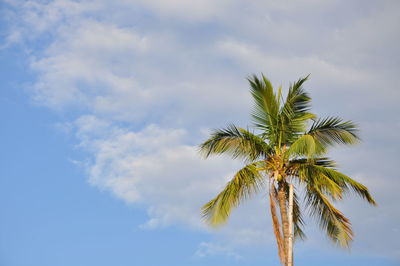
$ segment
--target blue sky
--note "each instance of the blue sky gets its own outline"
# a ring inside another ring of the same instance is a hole
[[[265,73],[277,87],[312,73],[305,87],[312,93],[314,111],[322,115],[335,115],[354,120],[361,126],[363,143],[354,148],[332,150],[342,170],[368,186],[378,202],[378,208],[370,207],[353,196],[337,205],[351,218],[356,236],[351,251],[343,251],[331,245],[311,220],[307,223],[307,241],[295,244],[296,265],[400,265],[398,193],[399,183],[397,171],[400,123],[398,118],[399,30],[399,1],[332,1],[224,1],[143,0],[112,3],[106,0],[88,1],[17,1],[6,0],[1,3],[0,48],[1,67],[0,114],[2,123],[0,145],[3,151],[0,156],[0,265],[11,266],[166,265],[277,265],[278,261],[265,196],[261,194],[237,209],[226,226],[218,230],[209,229],[200,219],[199,208],[222,188],[231,175],[241,166],[241,162],[222,157],[204,161],[197,155],[196,146],[206,138],[210,129],[234,123],[244,127],[248,125],[251,103],[246,77],[253,73]]]

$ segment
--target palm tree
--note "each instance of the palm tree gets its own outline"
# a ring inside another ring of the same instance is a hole
[[[259,134],[233,125],[212,132],[210,138],[200,145],[200,151],[205,158],[217,154],[228,154],[234,158],[243,158],[246,164],[232,179],[218,195],[202,207],[202,214],[210,225],[217,226],[226,222],[233,208],[237,206],[245,199],[261,190],[268,189],[273,230],[276,238],[281,265],[293,265],[292,254],[292,230],[295,239],[304,239],[302,214],[305,210],[318,221],[321,228],[333,242],[343,247],[348,247],[353,237],[353,233],[350,221],[331,202],[342,199],[343,195],[353,192],[372,204],[376,204],[366,187],[337,170],[335,162],[326,156],[329,148],[338,144],[352,145],[359,141],[356,125],[350,121],[344,121],[337,117],[318,118],[310,110],[311,99],[302,87],[308,76],[290,85],[286,98],[283,98],[281,87],[275,92],[269,80],[263,74],[260,79],[254,75],[248,79],[254,101],[252,116],[252,123]],[[297,187],[296,191],[304,190],[304,204],[300,208],[298,195],[293,190],[293,184]],[[280,213],[279,219],[276,210],[278,205]]]

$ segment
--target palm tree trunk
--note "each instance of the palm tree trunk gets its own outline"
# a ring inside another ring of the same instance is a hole
[[[288,265],[288,259],[287,261],[288,255],[288,249],[289,231],[288,212],[287,214],[286,198],[285,185],[282,183],[279,184],[278,193],[278,197],[280,212],[281,214],[282,228],[284,239],[284,247],[285,261],[285,265]]]
[[[288,212],[289,232],[288,245],[287,262],[288,266],[293,266],[293,184],[289,184],[289,201]]]
[[[274,186],[272,185],[270,189],[269,196],[270,203],[270,207],[272,222],[274,232],[277,243],[278,250],[278,254],[281,264],[284,265],[286,260],[285,254],[284,251],[282,235],[280,229],[280,225],[278,217],[276,213],[275,201],[276,199],[276,190]]]

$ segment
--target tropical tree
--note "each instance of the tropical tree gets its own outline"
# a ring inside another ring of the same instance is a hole
[[[245,199],[261,190],[268,190],[273,229],[277,244],[279,257],[282,265],[293,265],[292,254],[292,229],[294,239],[305,239],[303,230],[304,222],[302,217],[305,210],[317,220],[321,228],[333,242],[343,247],[348,247],[353,237],[350,220],[331,203],[343,198],[345,194],[353,192],[369,203],[375,205],[374,200],[365,186],[337,170],[335,162],[326,156],[329,148],[338,144],[351,145],[359,142],[358,129],[354,123],[337,117],[319,118],[310,111],[311,98],[302,87],[308,76],[290,85],[286,98],[283,97],[281,87],[275,92],[269,80],[263,75],[259,78],[254,75],[248,79],[254,103],[252,118],[253,132],[230,124],[227,128],[214,130],[209,139],[200,145],[200,152],[206,158],[212,155],[227,154],[234,158],[244,159],[246,165],[234,175],[232,179],[218,195],[202,207],[202,215],[211,226],[218,226],[226,222],[233,208],[237,206]],[[304,203],[300,206],[298,192],[304,191]],[[277,214],[277,208],[280,213],[280,219]],[[293,185],[297,187],[293,193]]]

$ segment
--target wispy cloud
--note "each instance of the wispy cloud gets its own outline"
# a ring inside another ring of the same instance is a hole
[[[238,260],[242,259],[242,256],[233,251],[229,248],[220,244],[209,242],[202,242],[195,253],[195,257],[199,257],[199,258],[211,256],[221,256],[221,255]]]
[[[88,166],[89,182],[94,185],[111,191],[118,197],[130,203],[143,203],[147,205],[150,219],[145,227],[153,227],[157,225],[167,225],[178,222],[189,226],[202,228],[199,210],[201,206],[216,189],[222,187],[228,177],[227,172],[235,168],[235,163],[224,158],[217,158],[209,163],[199,159],[196,147],[184,144],[188,134],[184,129],[167,129],[154,125],[150,125],[137,132],[130,131],[116,126],[112,126],[106,122],[92,116],[80,117],[76,122],[78,129],[78,137],[81,141],[80,145],[94,155],[93,162]],[[225,176],[226,179],[217,178]]]

